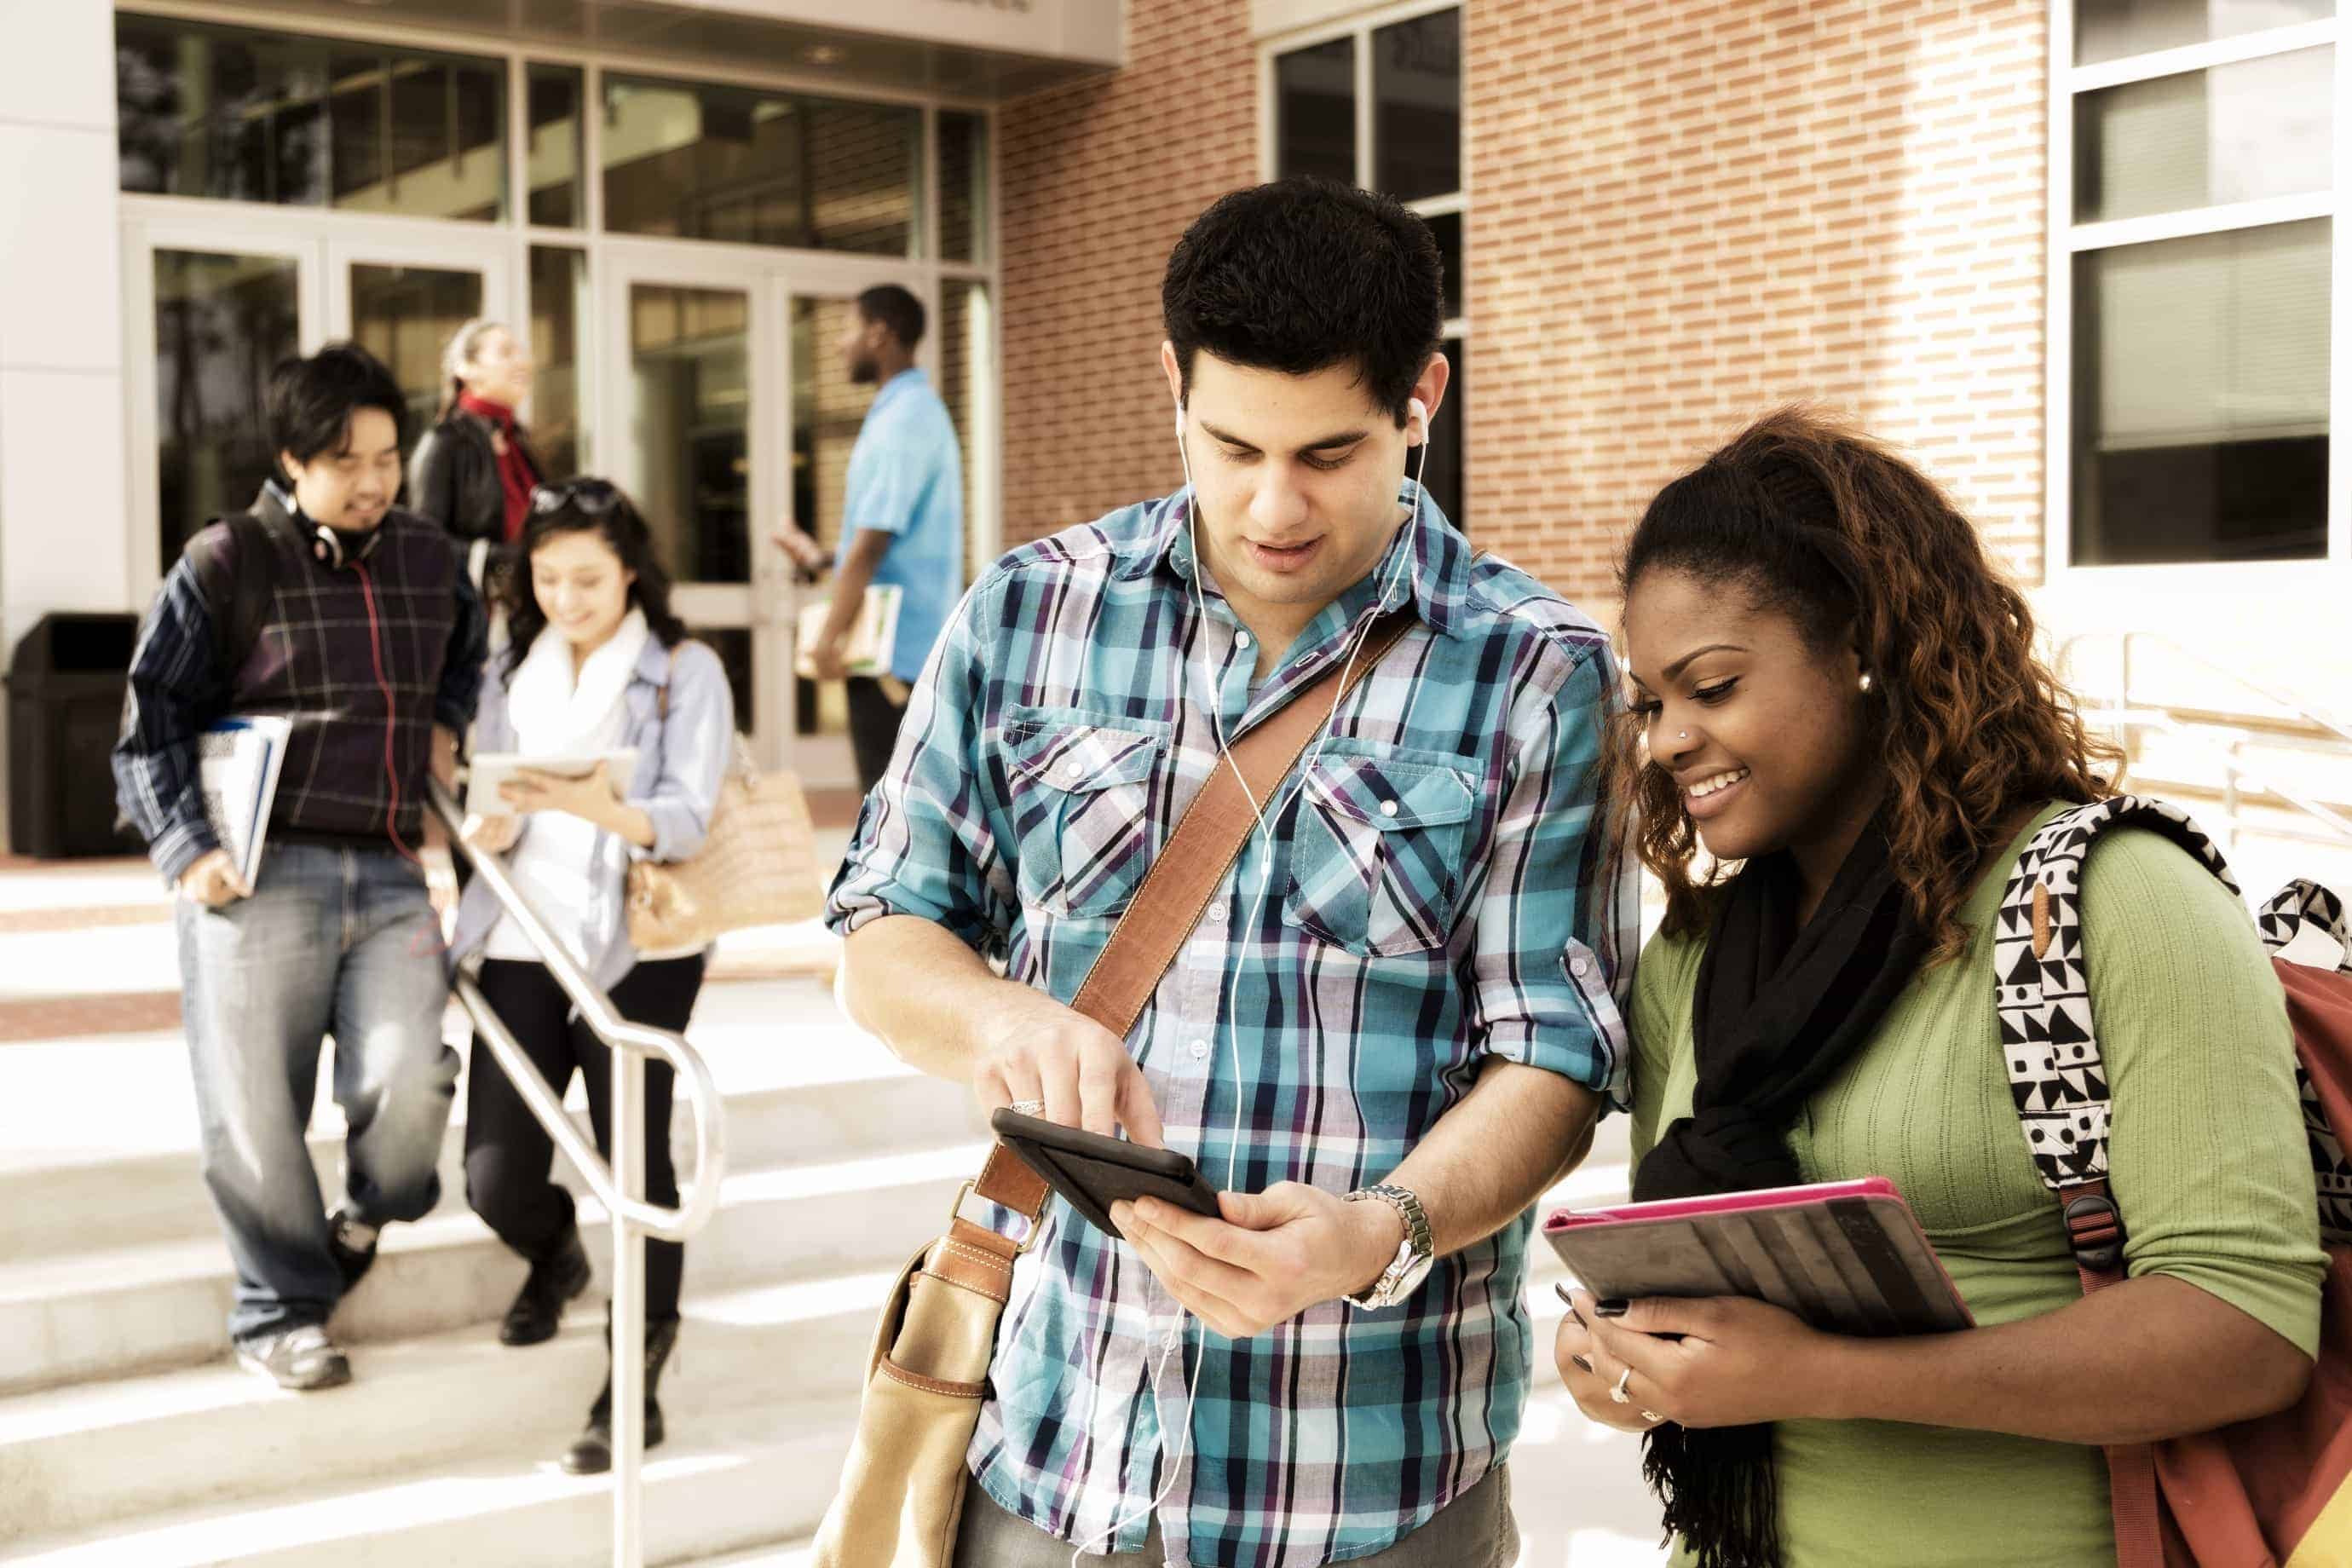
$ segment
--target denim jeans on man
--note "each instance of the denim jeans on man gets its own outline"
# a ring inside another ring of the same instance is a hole
[[[324,1036],[334,1037],[333,1092],[348,1123],[341,1207],[367,1225],[420,1219],[439,1199],[437,1161],[454,1096],[459,1059],[440,1037],[447,990],[439,925],[419,866],[393,851],[290,844],[268,847],[252,897],[213,910],[183,900],[176,911],[184,1018],[202,1131],[204,1175],[225,1227],[238,1277],[228,1331],[236,1342],[325,1321],[339,1300],[342,1279],[329,1247],[330,1223],[306,1141]]]

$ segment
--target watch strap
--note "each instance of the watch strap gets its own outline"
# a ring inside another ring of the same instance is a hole
[[[1433,1256],[1433,1244],[1424,1211],[1416,1194],[1407,1188],[1391,1184],[1380,1184],[1346,1194],[1346,1201],[1381,1201],[1398,1212],[1407,1233],[1399,1251],[1362,1295],[1343,1297],[1349,1304],[1364,1310],[1379,1310],[1397,1303],[1396,1287],[1416,1265],[1425,1265]]]

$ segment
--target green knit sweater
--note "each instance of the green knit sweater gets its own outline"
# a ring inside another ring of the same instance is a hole
[[[2127,1225],[2129,1274],[2168,1274],[2196,1285],[2252,1316],[2308,1352],[2315,1351],[2324,1262],[2283,996],[2245,909],[2183,851],[2153,833],[2116,829],[2092,853],[2083,881],[2083,912],[2099,1041],[2112,1081],[2111,1183]],[[1990,925],[2030,827],[1997,858],[1961,911],[1974,940],[1960,959],[1922,971],[1854,1058],[1808,1103],[1788,1137],[1807,1182],[1885,1175],[1915,1210],[1979,1323],[1991,1325],[2063,1308],[2080,1292],[2056,1207],[2028,1160],[1995,1035]],[[1900,1423],[1789,1421],[1775,1427],[1782,1540],[1792,1568],[2089,1567],[2114,1563],[2104,1458],[2095,1447]],[[1704,936],[1655,939],[1643,954],[1635,983],[1633,1152],[1638,1163],[1664,1123],[1689,1113],[1696,1078],[1690,1019]]]

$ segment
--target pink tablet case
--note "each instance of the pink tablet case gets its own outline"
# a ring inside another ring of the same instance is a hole
[[[1555,1213],[1543,1225],[1543,1235],[1584,1285],[1601,1298],[1737,1295],[1771,1300],[1827,1331],[1870,1335],[1951,1331],[1971,1326],[1972,1320],[1948,1274],[1892,1182],[1871,1176],[1858,1180]]]

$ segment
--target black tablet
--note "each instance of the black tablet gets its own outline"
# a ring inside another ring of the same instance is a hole
[[[1118,1236],[1108,1211],[1118,1200],[1152,1196],[1206,1217],[1222,1217],[1215,1193],[1200,1176],[1192,1160],[1183,1154],[1103,1136],[1002,1109],[992,1113],[991,1125],[996,1136],[1083,1216],[1106,1235]]]

